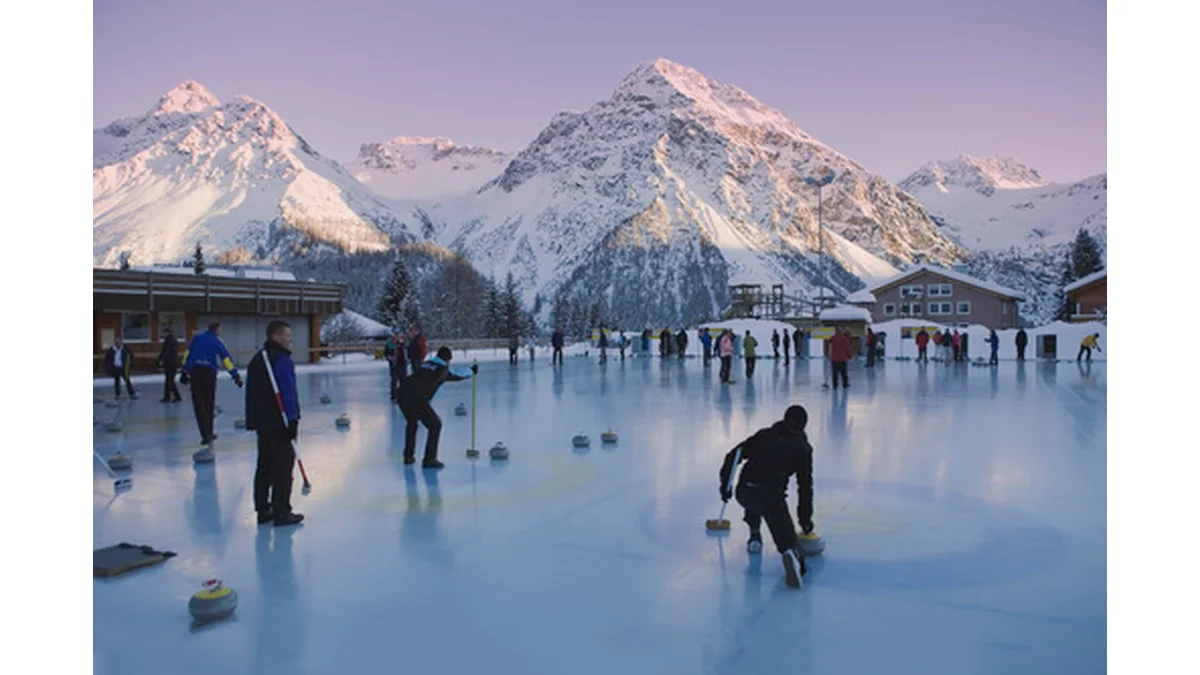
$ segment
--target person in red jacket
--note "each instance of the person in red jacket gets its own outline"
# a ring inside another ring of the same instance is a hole
[[[918,353],[917,360],[928,362],[927,350],[927,346],[931,337],[923,327],[917,335],[915,339],[916,345],[918,349]]]
[[[848,379],[847,368],[851,355],[851,342],[848,330],[842,330],[838,329],[830,340],[830,361],[832,365],[832,387],[835,391],[838,386],[838,378],[840,373],[842,383],[844,388],[848,388]]]

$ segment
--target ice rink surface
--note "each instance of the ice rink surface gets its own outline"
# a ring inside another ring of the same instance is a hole
[[[467,460],[471,418],[454,415],[454,406],[471,402],[471,382],[447,383],[433,403],[443,419],[440,473],[402,465],[404,417],[388,402],[385,365],[298,373],[303,418],[298,446],[315,488],[303,497],[297,470],[293,507],[307,517],[298,527],[257,526],[253,509],[254,435],[234,428],[245,392],[219,377],[216,464],[193,465],[199,438],[187,390],[182,404],[160,404],[161,383],[139,387],[140,400],[111,409],[95,403],[95,448],[104,458],[121,449],[134,459],[134,489],[114,497],[110,480],[94,459],[94,549],[126,541],[177,552],[166,563],[94,583],[94,654],[97,673],[507,673],[568,675],[633,673],[1096,674],[1106,669],[1106,365],[1004,361],[996,369],[892,361],[873,369],[851,365],[849,392],[822,389],[822,362],[760,360],[751,383],[738,363],[729,387],[699,360],[612,359],[604,367],[578,356],[554,370],[542,355],[534,366],[523,351],[521,363],[482,362],[477,384],[477,460]],[[729,504],[730,535],[706,535],[703,522],[718,515],[718,469],[724,453],[796,402],[809,409],[809,438],[815,449],[815,524],[828,543],[798,591],[785,587],[779,555],[769,541],[762,556],[747,555],[740,506]],[[241,602],[233,619],[192,630],[187,599],[214,575],[236,590]],[[500,440],[513,452],[508,462],[489,461],[486,450]],[[573,449],[570,437],[581,431],[592,438],[589,450]],[[599,434],[610,427],[620,435],[616,445],[602,445]],[[107,434],[104,421],[123,420],[125,431]],[[351,429],[338,431],[333,420],[345,411]],[[108,386],[95,388],[96,396],[112,400]]]

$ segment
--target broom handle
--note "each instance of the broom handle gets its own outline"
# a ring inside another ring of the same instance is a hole
[[[733,483],[734,476],[737,470],[738,463],[739,463],[742,450],[740,444],[737,449],[732,467],[727,482],[724,487],[727,491]],[[728,502],[723,501],[718,521],[722,519]]]
[[[475,442],[476,436],[475,432],[476,426],[475,422],[476,404],[476,384],[477,374],[472,377],[472,399],[471,422],[471,450],[476,448]],[[477,366],[477,359],[472,364]]]
[[[285,432],[288,426],[288,421],[285,409],[278,386],[269,360],[269,356],[265,348],[261,353],[269,378],[277,405],[280,412]],[[311,485],[298,452],[294,439],[288,439],[291,445],[294,453],[305,485]]]

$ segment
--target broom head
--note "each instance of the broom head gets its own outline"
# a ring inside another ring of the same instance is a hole
[[[715,532],[725,532],[729,531],[731,526],[729,520],[721,518],[722,519],[707,519],[705,525],[707,530]]]

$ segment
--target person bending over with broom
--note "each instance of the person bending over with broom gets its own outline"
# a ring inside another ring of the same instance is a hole
[[[794,473],[797,477],[799,502],[797,512],[800,527],[806,535],[813,533],[813,450],[806,437],[807,412],[801,405],[793,405],[787,409],[783,420],[759,431],[727,453],[720,471],[720,488],[722,501],[727,502],[734,493],[728,485],[739,460],[745,462],[736,487],[736,499],[745,509],[744,520],[750,528],[750,538],[747,546],[749,553],[762,553],[761,521],[765,519],[776,546],[782,556],[787,586],[801,588],[801,577],[807,573],[807,565],[787,506],[786,491],[789,480]]]
[[[455,373],[448,368],[452,357],[450,349],[444,346],[438,349],[436,356],[425,361],[414,373],[402,383],[398,400],[398,404],[407,422],[403,456],[405,465],[413,464],[415,460],[415,444],[419,421],[427,428],[427,439],[422,469],[442,469],[445,465],[437,460],[438,444],[442,422],[430,404],[443,382],[464,380],[478,373],[478,366],[473,364],[470,369],[470,374],[463,372]]]

